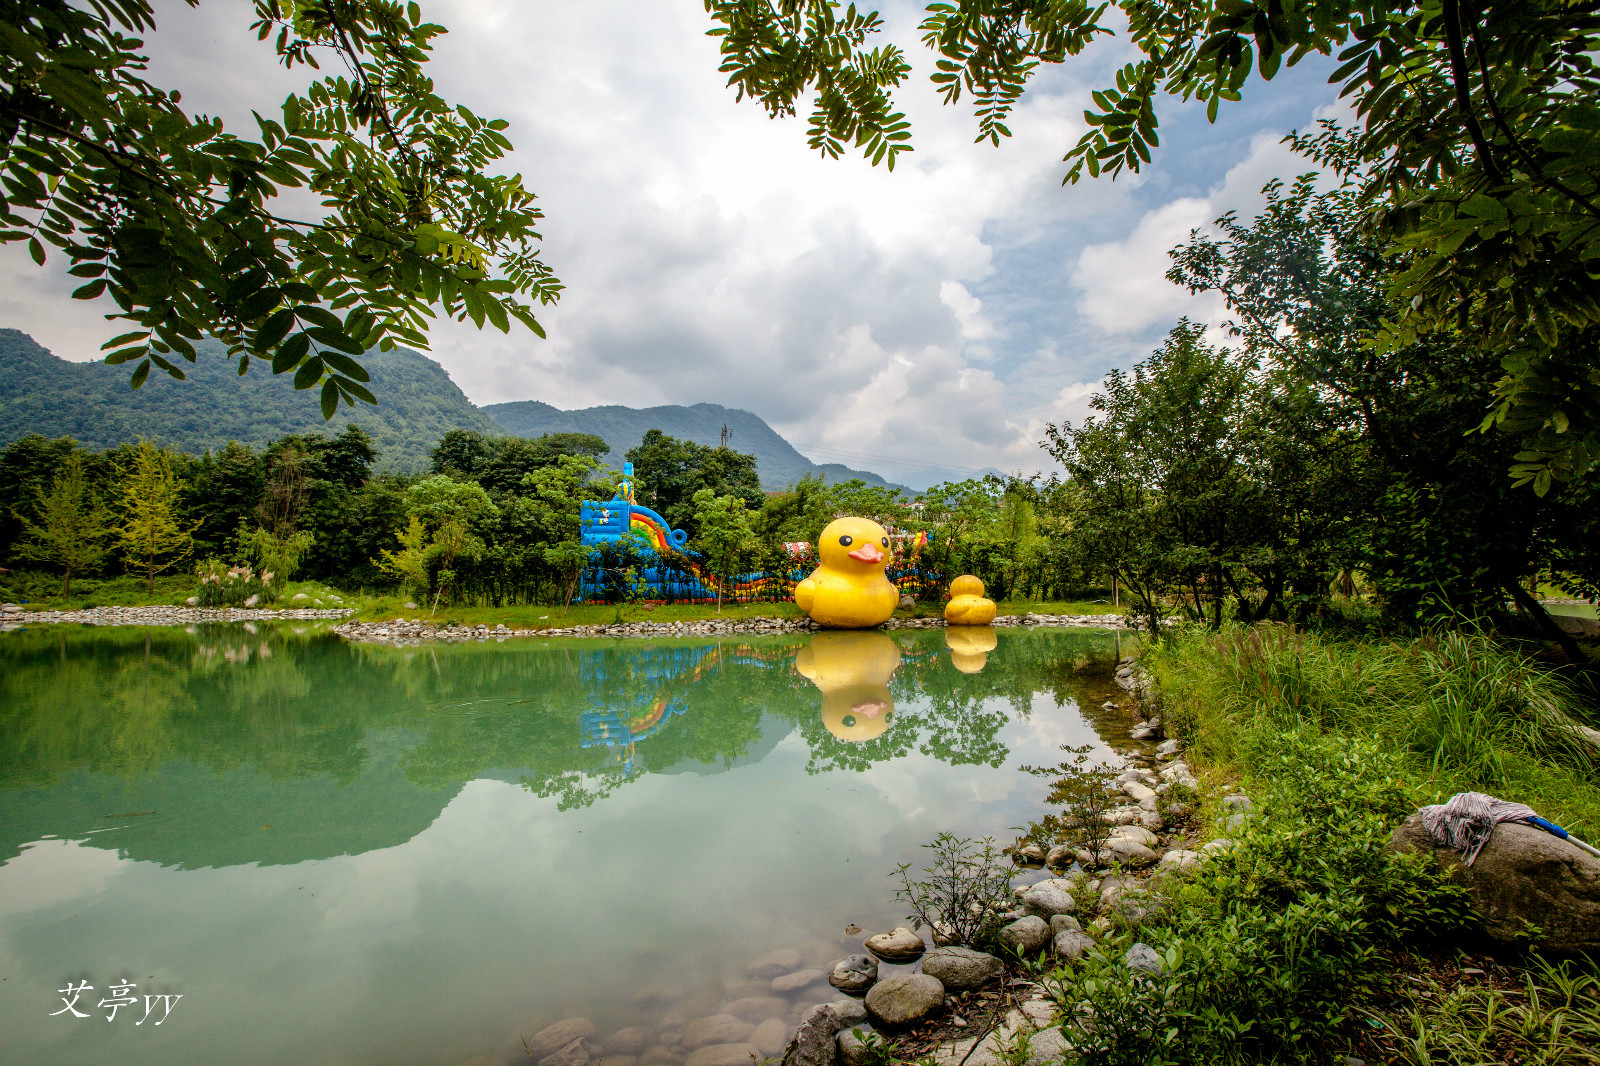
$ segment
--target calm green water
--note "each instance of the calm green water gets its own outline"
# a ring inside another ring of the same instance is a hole
[[[408,649],[350,645],[315,629],[226,627],[190,631],[38,628],[0,635],[0,1057],[20,1064],[524,1063],[520,1039],[565,1016],[591,1017],[601,1037],[624,1025],[666,1030],[762,989],[744,975],[746,960],[775,948],[797,948],[807,966],[823,966],[904,917],[886,874],[940,830],[1002,836],[1040,811],[1044,785],[1016,767],[1058,761],[1060,744],[1099,743],[1090,716],[1108,694],[1118,638],[1098,631],[998,631],[996,649],[947,648],[943,631],[701,642],[535,641]],[[182,994],[165,1015],[160,1001],[98,1007],[125,978],[133,996]],[[814,987],[789,995],[782,1016],[829,995]],[[57,990],[88,981],[72,1016]]]

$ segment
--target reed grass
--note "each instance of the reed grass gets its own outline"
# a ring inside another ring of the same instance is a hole
[[[1600,748],[1583,730],[1593,724],[1594,708],[1559,674],[1483,634],[1454,632],[1405,640],[1336,641],[1283,626],[1255,626],[1178,637],[1147,653],[1146,660],[1160,682],[1168,719],[1201,757],[1253,773],[1283,733],[1304,731],[1371,739],[1401,756],[1405,785],[1419,802],[1435,802],[1458,791],[1482,791],[1529,804],[1586,839],[1600,838]]]

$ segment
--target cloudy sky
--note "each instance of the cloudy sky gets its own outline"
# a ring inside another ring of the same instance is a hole
[[[755,411],[816,462],[841,461],[915,486],[987,467],[1030,473],[1050,465],[1038,445],[1045,423],[1077,417],[1104,372],[1138,362],[1182,315],[1220,323],[1216,301],[1191,297],[1164,280],[1168,249],[1227,209],[1250,212],[1265,181],[1310,169],[1278,142],[1335,105],[1326,63],[1306,63],[1255,89],[1209,126],[1199,105],[1163,104],[1157,165],[1141,175],[1061,187],[1062,156],[1083,131],[1082,110],[1132,52],[1120,38],[1036,78],[1010,124],[1015,138],[997,148],[978,143],[968,107],[943,107],[926,80],[932,59],[917,39],[918,5],[884,4],[889,37],[907,49],[917,71],[898,99],[913,123],[915,151],[890,172],[855,159],[827,161],[806,148],[804,118],[774,121],[726,88],[700,0],[424,0],[426,16],[447,26],[431,71],[445,97],[511,123],[512,169],[542,198],[546,257],[568,288],[560,304],[541,313],[548,340],[444,322],[431,333],[432,353],[476,404],[535,398],[562,407],[712,402]],[[207,0],[195,11],[176,0],[156,0],[160,30],[150,38],[153,80],[183,89],[185,103],[247,133],[249,109],[272,110],[301,78],[274,68],[269,49],[252,38],[247,0]],[[99,317],[107,308],[72,301],[58,256],[40,271],[17,244],[0,251],[0,324],[25,330],[64,359],[97,359],[99,344],[121,330]]]

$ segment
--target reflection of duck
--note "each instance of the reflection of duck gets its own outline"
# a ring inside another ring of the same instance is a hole
[[[892,723],[894,705],[887,684],[900,662],[899,648],[887,634],[874,632],[830,633],[818,633],[795,657],[795,668],[822,692],[822,718],[827,729],[839,739],[855,742],[870,740],[884,733]]]
[[[898,603],[898,591],[885,575],[884,568],[889,558],[887,533],[879,524],[865,518],[847,517],[834,520],[823,531],[819,545],[820,564],[811,575],[797,585],[794,594],[796,604],[819,624],[833,628],[862,628],[876,626],[890,618]]]
[[[984,598],[985,589],[981,580],[971,575],[963,575],[953,581],[950,588],[951,598],[945,609],[945,618],[949,624],[977,626],[992,622],[996,614],[996,606],[992,600]]]
[[[950,626],[945,629],[945,640],[951,654],[951,662],[962,673],[973,674],[980,672],[986,664],[987,653],[995,649],[997,645],[997,634],[993,626]]]

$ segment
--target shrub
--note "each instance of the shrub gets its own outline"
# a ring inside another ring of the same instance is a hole
[[[902,881],[895,898],[910,904],[913,913],[907,917],[915,929],[927,925],[934,929],[939,939],[972,946],[988,943],[998,925],[997,916],[1007,908],[1012,898],[1011,879],[1013,869],[989,837],[975,842],[943,832],[932,842],[922,846],[934,853],[930,862],[923,868],[921,881],[909,877],[910,863],[901,864],[893,873]]]

